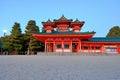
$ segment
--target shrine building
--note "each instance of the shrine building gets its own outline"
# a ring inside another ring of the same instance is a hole
[[[40,32],[34,33],[31,35],[33,36],[40,41],[45,43],[45,50],[43,51],[48,52],[72,52],[89,53],[115,53],[119,54],[120,52],[120,38],[114,38],[98,37],[93,37],[96,32],[93,31],[89,32],[90,31],[86,32],[81,32],[81,30],[85,22],[83,21],[79,21],[77,18],[74,22],[72,19],[68,19],[62,15],[62,17],[56,20],[55,18],[53,21],[53,22],[49,20],[45,22],[42,22],[44,30],[44,32]]]

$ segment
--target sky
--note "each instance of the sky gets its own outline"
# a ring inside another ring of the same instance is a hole
[[[13,26],[15,22],[20,23],[20,26],[22,30],[22,34],[23,32],[24,34],[25,28],[29,20],[34,20],[36,21],[36,25],[39,26],[40,32],[42,27],[43,27],[41,23],[43,21],[47,21],[49,18],[52,22],[54,18],[55,19],[59,19],[63,14],[66,18],[70,19],[73,19],[74,22],[76,19],[76,18],[81,21],[85,21],[85,23],[82,28],[81,32],[91,31],[95,31],[97,33],[93,36],[96,37],[105,37],[109,31],[113,26],[120,26],[120,0],[0,0],[0,37],[4,36],[4,34],[3,30],[7,30],[7,31],[6,35],[10,35],[10,31],[11,31]]]

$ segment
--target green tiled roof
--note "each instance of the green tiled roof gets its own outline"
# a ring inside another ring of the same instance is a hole
[[[91,42],[120,42],[120,38],[112,38],[100,37],[94,37],[89,40]]]
[[[0,44],[0,47],[4,46],[2,45],[4,44]]]
[[[96,32],[92,31],[94,32],[71,32],[73,31],[65,32],[59,32],[55,31],[51,33],[41,32],[37,32],[34,34],[92,34]]]

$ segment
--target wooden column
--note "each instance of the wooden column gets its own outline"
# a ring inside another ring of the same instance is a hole
[[[48,52],[48,50],[49,46],[47,45],[49,45],[47,41],[46,46],[46,52]]]
[[[103,44],[102,47],[102,53],[106,53],[104,46]]]
[[[77,52],[81,52],[81,40],[79,40],[79,45],[78,43],[79,47],[79,51]]]
[[[100,45],[100,53],[102,53],[102,45]]]
[[[55,39],[53,42],[53,47],[55,53],[56,51]]]
[[[48,43],[46,43],[46,52],[48,52]]]
[[[70,50],[72,53],[72,40],[70,40]]]
[[[46,40],[45,42],[45,53],[46,51]]]
[[[94,44],[94,54],[96,51],[96,46]]]
[[[89,50],[90,54],[91,52],[91,45],[89,45],[90,52]]]
[[[62,39],[62,52],[64,52],[64,44]]]

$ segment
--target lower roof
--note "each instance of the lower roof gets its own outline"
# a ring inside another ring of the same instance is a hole
[[[120,42],[120,38],[112,38],[100,37],[94,37],[88,40],[91,42]]]
[[[74,32],[70,31],[66,32],[59,32],[55,31],[50,33],[42,32],[37,32],[34,34],[51,34],[55,35],[62,34],[95,34],[95,32],[94,31],[90,32],[89,31],[87,32]]]

